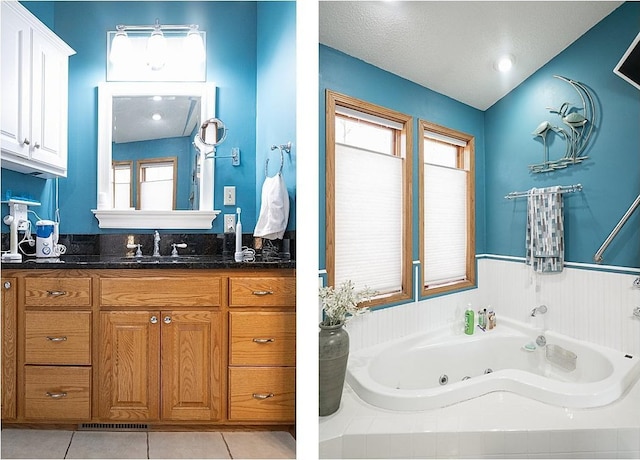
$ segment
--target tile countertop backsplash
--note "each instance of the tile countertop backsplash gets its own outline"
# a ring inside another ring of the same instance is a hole
[[[67,234],[60,235],[58,244],[63,244],[67,249],[63,258],[71,256],[87,256],[107,258],[134,256],[136,250],[127,248],[127,243],[141,244],[141,249],[144,256],[151,256],[153,252],[153,231],[141,233],[132,233],[71,235]],[[164,233],[160,232],[160,256],[170,256],[172,251],[172,244],[186,243],[188,247],[177,249],[180,256],[200,256],[211,259],[215,258],[218,263],[233,263],[235,248],[235,234],[202,234]],[[293,268],[295,264],[295,231],[285,233],[283,240],[263,241],[263,248],[256,250],[256,262],[278,262],[281,268]],[[251,234],[243,234],[243,246],[254,247],[254,240]],[[9,247],[9,234],[3,233],[1,238],[2,250],[6,251]],[[23,244],[23,248],[27,251],[36,249]],[[5,268],[23,264],[2,264]],[[34,259],[23,255],[23,261]]]

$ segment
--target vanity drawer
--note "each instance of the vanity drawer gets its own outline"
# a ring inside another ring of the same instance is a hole
[[[235,311],[230,313],[230,365],[273,365],[295,366],[296,348],[296,315],[292,312],[239,312]]]
[[[293,421],[295,417],[295,368],[269,368],[247,367],[245,368],[229,368],[229,391],[230,395],[229,412],[229,419],[236,421],[244,420],[249,421]]]
[[[91,312],[87,311],[72,312],[68,311],[47,312],[37,311],[26,311],[25,316],[25,363],[30,364],[66,364],[91,365]]]
[[[92,303],[91,288],[91,278],[55,278],[25,277],[25,303],[26,307],[35,306],[85,307],[90,307]]]
[[[239,307],[254,306],[261,307],[265,306],[270,307],[291,307],[295,306],[296,292],[296,279],[292,277],[229,277],[229,307]]]
[[[26,419],[38,419],[54,421],[61,420],[90,420],[91,416],[90,403],[90,389],[91,367],[63,367],[41,366],[25,366],[25,403],[24,407]]]
[[[187,306],[191,307],[220,306],[221,302],[221,277],[190,274],[181,276],[127,277],[109,278],[100,278],[100,301],[102,306],[135,307],[139,306],[170,307]]]

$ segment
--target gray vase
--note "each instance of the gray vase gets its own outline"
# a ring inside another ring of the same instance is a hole
[[[344,383],[349,352],[349,337],[347,332],[343,327],[344,323],[332,326],[324,325],[320,322],[319,343],[319,416],[326,416],[332,414],[339,409]]]

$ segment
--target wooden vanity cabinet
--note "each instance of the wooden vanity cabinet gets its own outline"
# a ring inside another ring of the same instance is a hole
[[[159,425],[217,425],[221,426],[292,425],[295,421],[295,274],[292,270],[122,269],[38,269],[3,270],[2,284],[2,421],[18,424],[52,424],[150,422]]]
[[[228,376],[229,398],[229,420],[252,422],[293,422],[295,418],[295,352],[296,348],[295,323],[295,277],[229,276],[229,361]]]
[[[1,365],[2,372],[1,383],[2,396],[1,399],[1,410],[2,420],[14,420],[17,415],[17,301],[17,286],[15,277],[1,277],[2,288],[1,304],[2,318],[2,342]]]
[[[106,420],[214,421],[221,419],[221,378],[222,314],[220,310],[221,277],[212,274],[208,275],[186,272],[159,275],[157,270],[153,274],[137,271],[136,275],[104,276],[100,278],[100,313],[99,418]]]
[[[33,271],[23,278],[24,306],[20,319],[23,327],[22,340],[23,383],[20,410],[25,420],[36,421],[85,421],[91,419],[92,347],[92,281],[90,277],[79,275],[71,277],[57,276],[52,272],[44,273]]]

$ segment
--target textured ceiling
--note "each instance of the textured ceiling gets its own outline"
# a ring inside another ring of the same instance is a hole
[[[470,1],[319,1],[319,37],[321,43],[481,110],[487,109],[623,3],[618,1],[585,2],[581,1]],[[505,53],[515,56],[515,66],[507,75],[493,69],[496,58]]]

